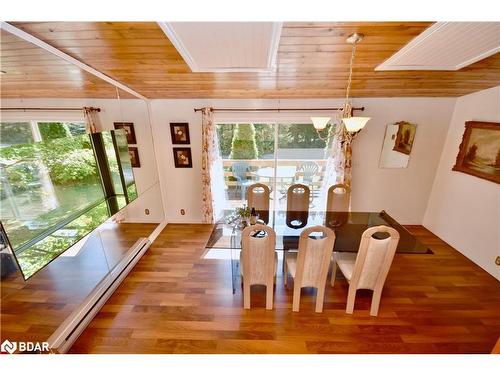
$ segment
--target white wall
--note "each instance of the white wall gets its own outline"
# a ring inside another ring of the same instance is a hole
[[[59,107],[77,108],[85,106],[92,106],[102,108],[99,114],[100,130],[114,130],[113,122],[133,122],[136,135],[138,150],[141,164],[141,168],[133,168],[134,176],[139,197],[122,211],[122,216],[128,222],[149,222],[158,223],[164,221],[164,210],[161,198],[159,181],[147,106],[145,101],[137,99],[84,99],[2,99],[2,107],[38,107],[42,108]],[[1,121],[13,121],[25,119],[65,121],[83,121],[83,113],[79,111],[60,111],[54,112],[46,111],[10,112],[1,112]],[[144,209],[150,209],[150,214],[146,215]]]
[[[500,122],[500,86],[478,92],[458,98],[444,146],[438,169],[423,224],[434,233],[491,274],[500,280],[500,267],[495,264],[495,258],[500,255],[500,185],[495,183],[456,171],[452,171],[463,135],[466,121],[476,120],[483,121]]]
[[[421,224],[448,127],[454,107],[455,98],[371,98],[354,100],[355,106],[366,106],[363,115],[372,117],[366,128],[360,133],[353,146],[353,180],[352,209],[356,211],[378,211],[384,209],[402,223],[413,224]],[[215,100],[191,99],[167,100],[151,100],[153,131],[159,157],[160,179],[167,188],[166,194],[167,220],[171,222],[202,222],[201,209],[201,114],[193,111],[195,107],[251,108],[258,107],[280,108],[293,107],[329,107],[342,105],[342,100]],[[402,120],[417,124],[417,131],[408,169],[379,169],[379,161],[386,125]],[[193,169],[174,168],[169,122],[186,122],[190,123],[191,147],[193,157]],[[279,113],[217,114],[217,119],[221,121],[260,119],[259,121],[272,121],[278,118],[307,120],[311,113]],[[185,217],[180,214],[181,208],[186,210]]]

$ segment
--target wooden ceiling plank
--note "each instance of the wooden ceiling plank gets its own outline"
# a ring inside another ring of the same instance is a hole
[[[500,84],[500,55],[496,55],[455,72],[420,71],[390,72],[375,72],[374,68],[427,28],[432,22],[318,22],[285,23],[278,52],[277,65],[275,71],[254,73],[192,73],[177,51],[155,22],[79,22],[75,23],[59,22],[25,22],[14,24],[24,30],[50,42],[53,46],[151,98],[299,98],[344,97],[351,47],[344,40],[353,31],[365,32],[366,36],[362,43],[358,45],[354,68],[352,95],[358,97],[408,96],[458,96]],[[40,85],[50,80],[59,84],[63,89],[57,91],[66,94],[65,86],[77,84],[79,76],[74,67],[61,66],[35,50],[25,50],[26,46],[11,37],[2,38],[1,56],[10,71],[10,83],[2,86],[2,98],[16,88],[30,95],[41,92],[21,85],[23,80],[34,82]],[[89,95],[95,95],[94,89],[87,88]],[[2,76],[2,82],[8,79],[8,74]],[[44,67],[49,78],[43,77]]]

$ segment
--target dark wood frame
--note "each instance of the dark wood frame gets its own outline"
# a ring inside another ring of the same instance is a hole
[[[191,148],[189,147],[174,147],[173,149],[174,163],[176,168],[192,168],[192,159]],[[186,151],[188,156],[188,164],[186,165],[180,164],[177,155],[178,150],[179,151]]]
[[[130,127],[131,130],[130,134],[126,132],[127,144],[137,144],[136,136],[134,127],[134,123],[130,122],[114,122],[114,129],[124,129],[125,126]]]
[[[500,184],[500,177],[495,176],[475,170],[470,168],[464,163],[470,139],[471,134],[473,129],[484,129],[495,130],[500,131],[500,123],[492,122],[467,121],[465,124],[465,129],[459,149],[455,164],[452,170],[468,174]]]
[[[399,126],[394,145],[393,150],[407,155],[410,155],[413,145],[416,133],[416,125],[408,122],[402,121],[402,122],[395,123]],[[410,149],[408,150],[405,148],[400,146],[404,135],[402,131],[402,126],[405,125],[410,125],[415,127],[415,134],[414,134],[410,144]]]
[[[132,167],[135,168],[140,168],[141,166],[138,150],[138,148],[136,147],[129,147],[127,151],[132,152],[137,163],[134,164],[132,158],[130,159]]]
[[[170,128],[172,144],[190,144],[189,123],[170,123]],[[186,135],[186,141],[181,141],[174,139],[176,138],[174,130],[175,127],[178,127],[185,128],[183,129]]]

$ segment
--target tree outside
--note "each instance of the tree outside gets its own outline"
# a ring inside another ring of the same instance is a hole
[[[253,124],[236,124],[235,130],[232,141],[230,157],[228,158],[233,159],[256,159],[258,154],[257,146],[255,139],[255,129]]]

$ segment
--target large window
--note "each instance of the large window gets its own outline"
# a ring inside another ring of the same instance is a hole
[[[103,222],[112,214],[137,196],[134,180],[127,153],[119,152],[126,140],[125,135],[118,132],[105,132],[91,137],[85,134],[85,124],[76,122],[31,122],[20,122],[0,123],[1,146],[0,151],[1,182],[0,189],[0,215],[3,228],[6,233],[24,276],[29,277],[77,241]],[[98,146],[103,148],[99,154]],[[110,180],[107,187],[105,179]]]
[[[324,198],[322,194],[322,186],[328,154],[329,142],[321,139],[311,124],[287,123],[240,123],[221,123],[216,126],[224,169],[225,183],[226,209],[231,209],[242,206],[246,203],[245,191],[247,186],[257,182],[267,184],[271,189],[271,209],[286,210],[286,196],[288,187],[293,184],[298,183],[306,184],[311,189],[310,210],[323,210]]]

